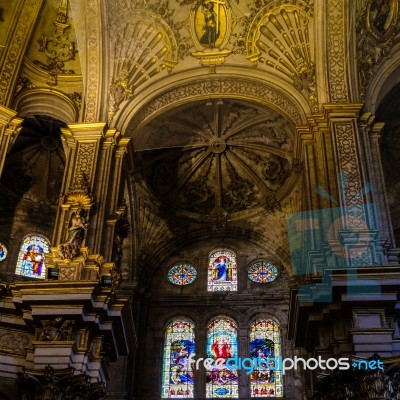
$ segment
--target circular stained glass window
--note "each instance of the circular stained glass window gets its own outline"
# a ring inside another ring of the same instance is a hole
[[[264,261],[260,261],[255,263],[249,267],[248,271],[248,275],[249,279],[255,282],[260,283],[266,283],[274,281],[278,275],[278,270],[276,266],[268,262]]]
[[[8,252],[7,248],[3,242],[0,242],[0,262],[6,259]]]
[[[197,272],[195,268],[190,265],[186,264],[178,264],[171,268],[168,273],[168,278],[171,283],[178,285],[186,285],[190,284],[194,282],[197,276]]]

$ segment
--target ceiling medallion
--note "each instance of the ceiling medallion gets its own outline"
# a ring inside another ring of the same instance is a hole
[[[293,128],[278,112],[241,101],[214,99],[210,101],[201,101],[189,104],[160,116],[157,120],[153,120],[139,132],[135,140],[137,167],[150,190],[169,210],[174,209],[183,211],[187,215],[207,215],[211,220],[217,216],[220,222],[226,220],[227,216],[266,205],[270,199],[275,197],[288,178],[292,170]]]

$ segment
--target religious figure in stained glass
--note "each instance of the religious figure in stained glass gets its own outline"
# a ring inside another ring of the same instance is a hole
[[[45,272],[44,253],[49,251],[49,242],[44,238],[40,236],[26,236],[20,248],[16,270],[16,274],[28,277],[38,278],[45,279]]]
[[[236,258],[235,254],[229,251],[220,251],[213,253],[210,257],[208,271],[208,291],[237,291],[237,271]]]
[[[278,275],[278,270],[276,266],[268,262],[264,261],[260,261],[253,264],[249,267],[248,271],[248,275],[249,279],[255,282],[262,283],[266,283],[274,281]]]
[[[169,324],[166,331],[164,347],[162,382],[162,398],[193,398],[194,382],[194,373],[189,363],[189,359],[190,355],[195,353],[194,326],[190,321],[182,319],[183,320],[175,320]]]
[[[168,273],[168,280],[172,283],[178,285],[186,285],[190,284],[194,282],[197,276],[197,272],[195,268],[188,264],[178,264],[171,268]]]
[[[255,369],[250,375],[251,397],[283,397],[282,370],[275,370],[275,365],[273,359],[277,359],[281,354],[281,344],[279,327],[276,322],[269,319],[258,319],[251,325],[250,334],[250,358],[264,361],[262,366],[266,365],[265,369]],[[268,369],[269,365],[273,369]]]
[[[6,245],[4,243],[0,242],[0,262],[6,259],[8,252]]]
[[[208,358],[215,360],[219,358],[225,360],[220,369],[214,369],[206,372],[206,398],[238,398],[238,371],[229,369],[225,366],[226,360],[232,357],[236,357],[238,353],[237,340],[237,327],[234,321],[225,317],[220,317],[213,320],[208,327],[206,353]]]

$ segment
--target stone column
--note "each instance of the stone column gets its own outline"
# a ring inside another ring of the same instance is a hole
[[[59,265],[59,269],[65,269],[62,259],[68,262],[70,268],[74,265],[75,271],[62,274],[61,279],[98,279],[100,272],[104,275],[112,275],[109,270],[113,269],[113,263],[103,263],[104,257],[99,255],[105,250],[101,248],[103,233],[109,231],[110,223],[104,229],[104,224],[110,213],[116,213],[117,198],[119,191],[122,160],[124,151],[129,140],[114,129],[107,129],[106,123],[82,123],[69,125],[67,129],[62,129],[62,136],[64,148],[66,155],[66,163],[63,183],[61,191],[62,196],[53,235],[53,246],[59,246],[52,249],[52,256],[49,260],[48,266]],[[82,232],[78,246],[71,245],[71,227],[79,222],[82,226]],[[111,258],[112,244],[112,232],[108,232],[107,246],[111,246],[111,250],[107,250],[107,259]],[[114,283],[119,283],[117,277]],[[81,273],[84,268],[86,273]]]
[[[17,113],[16,112],[5,107],[0,105],[0,178],[2,174],[6,156],[11,147],[15,140],[21,129],[22,119],[16,117]]]

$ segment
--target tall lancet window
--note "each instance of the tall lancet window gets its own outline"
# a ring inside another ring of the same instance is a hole
[[[37,235],[29,235],[24,238],[22,244],[21,243],[15,274],[28,277],[44,279],[46,275],[46,271],[44,259],[44,253],[49,253],[49,241],[44,237]]]
[[[234,253],[230,251],[216,251],[210,255],[209,261],[208,272],[208,291],[237,291],[237,270],[236,257]]]
[[[219,367],[206,372],[206,398],[238,398],[238,373],[237,369],[227,368],[226,363],[227,359],[238,356],[237,331],[237,326],[235,322],[229,318],[225,317],[217,317],[208,325],[206,353],[207,358],[212,358],[213,360],[222,359],[224,360]]]
[[[189,365],[189,359],[190,355],[195,353],[195,343],[194,324],[185,319],[176,319],[167,326],[165,337],[163,357],[162,388],[161,398],[194,398],[194,373]]]
[[[280,330],[278,324],[274,321],[270,319],[256,319],[250,329],[250,357],[253,359],[258,359],[257,365],[261,365],[262,368],[254,370],[250,375],[250,381],[251,397],[283,397],[283,393],[282,370],[276,370],[277,366],[273,360],[277,360],[281,354],[281,345]]]

